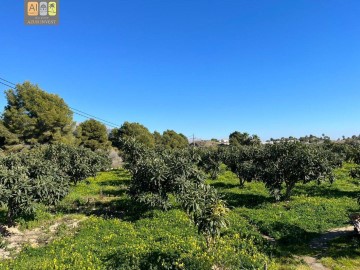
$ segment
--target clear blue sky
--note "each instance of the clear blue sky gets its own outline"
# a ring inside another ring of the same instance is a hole
[[[257,134],[264,140],[272,137],[328,134],[332,138],[360,134],[360,0],[338,0],[259,1],[249,0],[160,0],[60,1],[60,26],[27,26],[23,24],[24,9],[22,0],[2,0],[0,31],[0,77],[17,83],[27,80],[37,84],[46,91],[59,94],[70,106],[121,125],[124,121],[139,122],[148,127],[150,131],[171,129],[201,138],[224,138],[236,130]],[[0,94],[0,108],[6,104],[5,96]],[[81,121],[85,119],[75,116],[75,120]],[[1,92],[7,88],[0,85]]]

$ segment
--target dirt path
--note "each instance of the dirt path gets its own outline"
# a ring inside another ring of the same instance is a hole
[[[336,238],[354,233],[354,227],[352,226],[346,226],[348,227],[344,227],[332,229],[324,233],[319,237],[314,239],[310,242],[310,247],[311,249],[315,249],[320,251],[320,253],[317,257],[307,256],[300,256],[299,259],[301,259],[305,261],[309,267],[313,270],[332,270],[322,265],[320,261],[322,253],[327,249],[328,242]]]
[[[45,227],[37,228],[30,230],[20,231],[17,227],[13,227],[1,226],[0,231],[5,241],[5,247],[0,249],[0,259],[6,259],[10,258],[20,252],[23,246],[27,244],[33,247],[37,247],[49,243],[54,237],[58,231],[61,225],[65,225],[68,229],[72,229],[77,227],[82,220],[72,219],[68,219],[64,219],[56,220],[51,226]]]

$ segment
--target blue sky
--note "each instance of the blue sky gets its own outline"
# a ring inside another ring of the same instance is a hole
[[[236,130],[258,135],[262,138],[326,134],[334,138],[360,133],[360,1],[340,0],[277,1],[229,0],[160,0],[60,1],[60,26],[25,26],[23,22],[24,10],[23,1],[2,0],[0,31],[0,77],[16,83],[28,80],[37,84],[46,91],[59,94],[70,106],[120,125],[125,121],[142,123],[152,131],[171,129],[200,138],[224,138]],[[5,96],[0,94],[0,109],[6,104]],[[85,119],[74,116],[77,122]],[[7,88],[0,86],[0,92]]]

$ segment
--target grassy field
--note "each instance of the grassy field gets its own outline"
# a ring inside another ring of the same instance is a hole
[[[337,180],[334,184],[309,184],[296,186],[291,201],[283,202],[275,202],[270,196],[262,183],[246,183],[244,188],[239,189],[237,178],[229,171],[223,171],[217,180],[207,181],[219,190],[227,201],[231,210],[229,218],[231,224],[213,249],[207,250],[203,237],[199,235],[187,216],[175,203],[173,208],[166,212],[146,208],[131,201],[126,193],[131,176],[123,170],[100,173],[95,179],[91,178],[75,187],[58,207],[50,209],[41,206],[34,217],[17,220],[21,230],[33,230],[37,228],[47,228],[56,222],[60,223],[66,220],[81,220],[78,227],[72,229],[65,226],[58,226],[52,240],[38,246],[25,245],[22,251],[13,259],[0,261],[0,269],[262,269],[266,266],[270,269],[310,269],[301,256],[316,256],[322,264],[332,269],[360,269],[360,242],[355,236],[346,236],[329,242],[328,250],[309,249],[310,241],[330,229],[349,225],[348,213],[360,210],[355,198],[360,191],[359,181],[348,177],[348,172],[352,165],[346,164],[343,168],[336,170]],[[264,236],[272,237],[274,241],[266,240]]]

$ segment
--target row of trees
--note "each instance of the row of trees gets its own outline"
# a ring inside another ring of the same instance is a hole
[[[0,120],[0,148],[10,148],[20,144],[30,145],[52,143],[58,142],[73,145],[80,145],[94,150],[99,149],[108,149],[111,145],[121,148],[121,140],[131,137],[148,147],[153,148],[155,147],[160,148],[173,149],[184,148],[189,145],[188,139],[183,134],[170,130],[166,130],[161,134],[156,131],[152,133],[144,126],[138,123],[125,122],[121,127],[113,129],[109,135],[107,128],[101,123],[93,119],[84,122],[77,126],[73,120],[73,112],[61,97],[57,95],[48,93],[29,82],[17,85],[15,90],[11,89],[5,92],[7,100],[7,104]],[[343,143],[349,145],[356,143],[359,144],[360,140],[358,136],[353,136],[350,138],[344,138],[340,141],[334,142],[327,136],[318,137],[311,135],[298,138],[293,137],[277,139],[272,139],[267,142],[274,143],[281,141],[297,141],[310,144],[339,144]],[[231,146],[257,146],[261,144],[260,138],[256,135],[251,135],[235,131],[229,135],[229,142]]]
[[[277,200],[289,198],[293,189],[298,182],[306,183],[312,181],[316,181],[319,183],[325,180],[334,181],[333,169],[341,165],[344,160],[349,160],[345,151],[334,148],[329,148],[325,145],[313,144],[307,144],[296,141],[279,141],[273,144],[229,146],[225,146],[214,148],[205,148],[197,150],[201,157],[199,165],[212,179],[216,178],[220,171],[220,166],[223,162],[239,179],[240,187],[244,186],[245,182],[256,181],[264,182],[269,191]],[[352,152],[357,153],[354,149]]]
[[[184,134],[178,133],[173,130],[168,130],[164,131],[162,135],[156,131],[152,133],[144,126],[138,123],[125,122],[120,128],[116,128],[112,129],[109,135],[109,139],[112,143],[112,145],[120,149],[122,148],[122,141],[132,138],[138,142],[149,148],[175,149],[186,148],[189,144],[188,140]]]
[[[132,174],[129,194],[132,199],[153,207],[159,207],[165,210],[171,207],[170,193],[177,200],[198,227],[200,233],[204,234],[209,246],[214,242],[221,229],[227,226],[226,217],[227,209],[225,203],[214,188],[204,183],[205,173],[209,174],[211,178],[216,179],[220,171],[221,164],[225,164],[239,179],[241,187],[248,181],[262,181],[276,200],[289,199],[292,191],[297,183],[315,181],[319,183],[326,180],[330,182],[334,181],[333,169],[341,166],[344,156],[318,144],[307,144],[296,141],[281,141],[271,144],[252,144],[237,146],[225,146],[213,148],[201,148],[191,147],[173,150],[147,147],[133,139],[121,141],[127,168]]]
[[[170,130],[165,131],[162,135],[156,131],[152,134],[147,128],[138,123],[133,123],[125,122],[121,127],[113,129],[109,135],[106,126],[98,121],[91,119],[81,123],[77,127],[73,120],[73,112],[61,97],[57,95],[51,94],[44,91],[29,82],[17,85],[15,90],[11,89],[5,92],[7,99],[7,104],[0,120],[0,148],[5,149],[18,149],[25,145],[31,145],[53,143],[64,143],[70,145],[77,145],[94,150],[100,149],[105,150],[113,146],[120,148],[120,141],[130,137],[135,138],[140,142],[149,147],[172,148],[183,148],[188,146],[188,140],[183,134]]]
[[[99,122],[92,119],[84,122],[77,126],[73,121],[73,113],[63,99],[56,95],[48,93],[42,90],[36,85],[26,82],[17,85],[16,89],[11,89],[5,92],[7,99],[7,104],[0,120],[0,148],[7,149],[17,149],[28,145],[32,146],[37,144],[60,143],[64,143],[68,145],[80,145],[93,150],[100,149],[107,149],[110,145],[107,136],[107,130],[105,126]]]
[[[88,149],[61,144],[39,146],[19,153],[4,155],[0,155],[0,205],[7,207],[7,213],[8,223],[12,224],[15,217],[23,215],[32,214],[37,203],[43,203],[47,205],[55,205],[68,193],[70,184],[76,185],[78,182],[91,176],[95,176],[97,172],[109,168],[110,162],[106,154],[96,153]]]
[[[334,181],[333,169],[342,164],[342,160],[340,156],[320,146],[314,145],[309,145],[298,142],[280,142],[273,144],[268,144],[260,146],[244,146],[236,148],[230,148],[224,152],[223,161],[228,167],[233,172],[239,177],[241,187],[247,181],[257,180],[265,183],[270,192],[277,200],[282,199],[289,199],[292,191],[296,184],[301,182],[306,183],[312,181],[320,182],[325,180]]]

